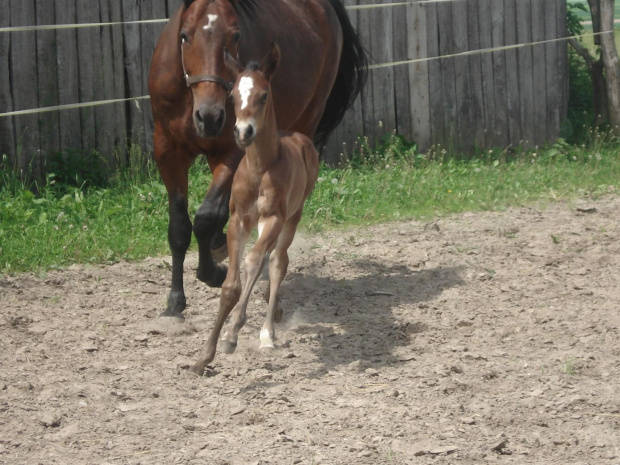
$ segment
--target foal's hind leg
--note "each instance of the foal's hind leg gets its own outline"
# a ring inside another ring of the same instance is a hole
[[[282,312],[279,302],[279,290],[282,282],[287,272],[289,262],[288,249],[293,241],[297,226],[301,218],[301,210],[286,222],[279,237],[275,250],[270,254],[269,271],[269,302],[265,322],[260,334],[260,349],[273,349],[275,337],[274,321],[280,321],[282,317]]]

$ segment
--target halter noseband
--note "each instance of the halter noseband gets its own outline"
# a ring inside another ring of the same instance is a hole
[[[195,76],[190,76],[187,72],[185,64],[184,55],[184,49],[185,39],[182,39],[181,46],[181,58],[184,77],[186,81],[187,87],[191,87],[194,84],[202,82],[212,82],[220,84],[223,88],[224,87],[228,93],[232,90],[234,83],[227,81],[219,76],[215,75],[204,74]]]

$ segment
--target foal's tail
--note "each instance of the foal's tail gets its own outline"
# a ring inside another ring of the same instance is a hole
[[[368,71],[368,61],[367,54],[361,42],[357,32],[352,26],[345,8],[340,0],[329,0],[337,15],[342,29],[343,37],[343,47],[337,77],[328,99],[325,110],[316,132],[314,139],[315,145],[321,152],[328,138],[344,117],[346,110],[351,107],[366,82]]]

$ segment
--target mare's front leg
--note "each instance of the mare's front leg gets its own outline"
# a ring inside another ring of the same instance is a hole
[[[226,277],[226,266],[217,264],[214,260],[212,247],[219,247],[221,252],[225,248],[222,242],[225,237],[222,231],[228,220],[230,195],[230,191],[234,174],[234,169],[224,164],[220,164],[212,167],[213,178],[203,202],[196,213],[193,230],[199,246],[199,261],[197,273],[197,278],[212,287],[220,287]],[[219,260],[225,258],[220,256]]]
[[[241,226],[238,216],[233,213],[230,222],[228,234],[228,247],[230,251],[230,264],[227,275],[222,287],[218,316],[207,343],[200,355],[198,361],[192,366],[190,370],[198,375],[202,375],[206,367],[215,357],[218,339],[223,325],[231,311],[237,303],[241,294],[240,265],[240,261],[250,232]]]
[[[188,213],[188,172],[193,160],[192,156],[173,144],[166,136],[159,126],[155,126],[154,143],[155,158],[159,171],[168,193],[169,213],[168,239],[172,257],[172,281],[166,309],[160,316],[177,318],[184,321],[183,311],[186,307],[186,300],[183,283],[183,268],[186,252],[190,244],[191,239],[192,225]]]

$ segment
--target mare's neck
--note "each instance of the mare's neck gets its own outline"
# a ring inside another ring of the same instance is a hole
[[[264,123],[257,134],[253,143],[246,148],[246,156],[249,166],[258,174],[263,174],[277,159],[279,155],[280,141],[276,124],[276,120],[271,97],[266,103],[267,106]]]

